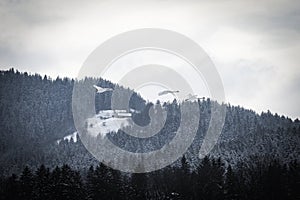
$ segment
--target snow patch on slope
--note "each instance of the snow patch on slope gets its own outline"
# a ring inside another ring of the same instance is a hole
[[[106,136],[107,133],[112,132],[116,132],[123,127],[130,125],[127,118],[116,118],[100,119],[96,114],[96,116],[87,120],[88,126],[88,132],[91,136],[96,137],[99,135],[103,136],[102,137]]]
[[[66,141],[70,142],[72,138],[74,142],[77,142],[78,133],[76,132],[73,133],[64,137],[62,138],[64,139],[60,139],[55,142],[58,144],[62,141],[68,140]]]
[[[105,137],[108,133],[112,132],[116,132],[120,129],[129,125],[129,117],[131,117],[131,113],[129,113],[124,110],[102,110],[92,118],[88,118],[87,121],[88,126],[87,128],[88,132],[91,136],[96,137],[99,135],[103,137]],[[68,140],[66,141],[70,142],[72,138],[74,142],[77,142],[77,137],[79,137],[78,132],[73,132],[75,133],[66,136],[62,139],[57,140],[56,143],[58,144],[62,141]]]

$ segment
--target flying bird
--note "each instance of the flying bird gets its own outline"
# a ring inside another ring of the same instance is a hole
[[[166,91],[159,92],[158,95],[160,96],[164,95],[169,94],[179,93],[178,89],[177,91],[165,90]]]
[[[197,100],[202,100],[200,99],[204,100],[206,98],[204,97],[198,98],[197,95],[195,95],[189,94],[186,100],[185,98],[185,101],[193,101],[199,99]]]
[[[192,101],[197,99],[197,95],[188,94],[187,100],[186,98],[185,101]]]
[[[94,85],[92,86],[97,89],[97,93],[103,93],[109,91],[113,91],[113,89],[111,88],[104,88]]]

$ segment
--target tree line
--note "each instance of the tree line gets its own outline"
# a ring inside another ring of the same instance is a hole
[[[94,200],[115,200],[122,199],[126,200],[163,199],[184,199],[191,200],[195,199],[212,200],[264,199],[265,200],[284,199],[291,200],[300,198],[300,166],[298,162],[293,161],[286,165],[282,165],[276,160],[267,160],[256,157],[252,158],[251,164],[247,163],[240,163],[238,168],[227,164],[219,158],[204,157],[195,170],[191,170],[187,160],[184,155],[181,159],[181,164],[177,167],[168,167],[154,172],[142,174],[129,174],[114,170],[106,166],[102,163],[96,167],[92,166],[85,172],[80,172],[71,168],[67,165],[56,167],[51,170],[43,165],[35,170],[25,167],[22,173],[18,176],[14,174],[8,177],[1,178],[0,199],[45,200],[75,200],[79,199]]]

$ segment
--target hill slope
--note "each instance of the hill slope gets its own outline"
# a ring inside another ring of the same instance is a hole
[[[53,80],[47,77],[43,78],[39,75],[30,75],[9,70],[0,72],[0,169],[1,173],[19,172],[25,164],[35,167],[43,163],[50,167],[66,163],[77,169],[87,168],[92,164],[98,163],[87,151],[80,141],[61,141],[58,145],[56,141],[75,132],[71,106],[74,81],[66,78]],[[227,109],[225,124],[220,139],[210,155],[221,157],[229,163],[235,164],[240,160],[244,160],[254,156],[275,157],[284,163],[294,159],[299,159],[300,151],[300,124],[298,120],[293,121],[289,118],[268,112],[259,114],[238,106],[226,105]],[[174,138],[174,132],[178,128],[180,119],[179,103],[175,101],[171,103],[157,104],[148,104],[135,92],[129,105],[133,108],[141,111],[141,113],[133,115],[133,120],[140,125],[149,123],[148,111],[152,107],[159,116],[163,110],[167,112],[167,121],[164,127],[159,133],[148,140],[144,139],[133,138],[121,131],[107,135],[112,141],[127,150],[134,152],[144,152],[160,148]],[[209,123],[211,103],[216,103],[208,99],[195,104],[200,107],[201,115],[197,136],[186,154],[187,158],[192,165],[199,163],[198,153]],[[110,109],[110,93],[96,96],[96,111]],[[105,87],[120,87],[122,92],[129,92],[129,90],[105,80],[97,79],[99,85]],[[119,99],[123,98],[121,92]],[[157,124],[160,118],[158,116]]]

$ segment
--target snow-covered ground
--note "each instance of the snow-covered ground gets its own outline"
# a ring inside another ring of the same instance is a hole
[[[105,111],[101,111],[93,117],[87,119],[88,127],[88,132],[91,136],[96,137],[100,134],[103,138],[107,133],[112,132],[116,132],[123,127],[130,125],[128,120],[131,115],[131,113],[127,113],[126,111],[120,110],[103,110]],[[57,144],[58,144],[63,140],[65,140],[70,141],[72,137],[74,142],[77,142],[77,137],[79,137],[76,131],[75,133],[66,136],[62,139],[56,140]]]
[[[103,136],[104,137],[107,133],[112,132],[116,132],[123,127],[129,125],[128,118],[114,118],[114,117],[106,119],[102,119],[96,116],[95,117],[87,119],[88,125],[88,133],[92,136],[96,137],[99,135]]]
[[[74,142],[77,142],[77,137],[79,137],[77,132],[73,132],[75,133],[68,135],[64,137],[62,138],[64,139],[60,139],[56,141],[58,145],[61,141],[67,140],[69,143],[72,138]]]

